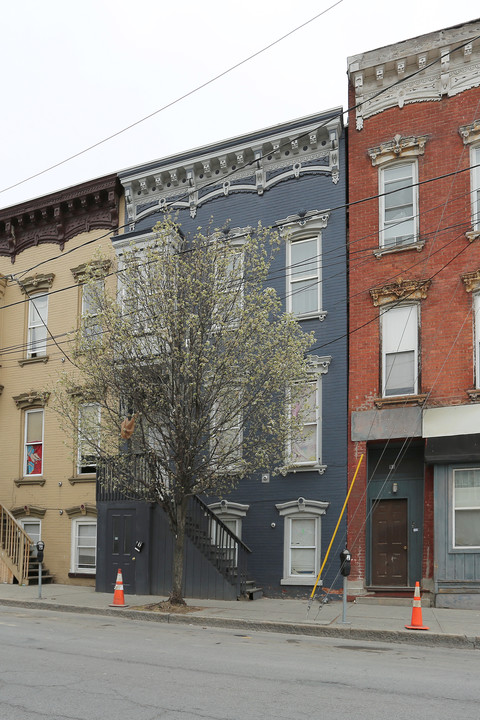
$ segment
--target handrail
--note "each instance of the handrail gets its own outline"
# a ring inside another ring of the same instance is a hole
[[[2,557],[17,580],[19,584],[22,584],[28,579],[31,539],[12,514],[7,509],[0,505],[0,549]]]

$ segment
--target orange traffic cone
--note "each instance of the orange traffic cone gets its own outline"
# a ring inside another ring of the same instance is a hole
[[[114,592],[113,602],[109,607],[129,607],[125,604],[124,597],[123,581],[122,574],[122,570],[118,569],[115,587]]]
[[[427,630],[430,628],[423,625],[421,605],[420,586],[418,580],[415,587],[412,612],[411,625],[405,625],[405,628],[409,629],[420,630]]]

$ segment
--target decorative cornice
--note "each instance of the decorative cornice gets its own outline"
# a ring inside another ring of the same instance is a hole
[[[52,285],[55,276],[52,272],[47,274],[37,274],[28,277],[19,282],[22,293],[28,296],[34,293],[47,292]]]
[[[393,140],[385,142],[378,146],[368,150],[368,154],[372,162],[372,166],[380,166],[388,162],[399,159],[407,159],[423,155],[428,136],[419,136],[403,137],[399,134],[395,134]]]
[[[360,132],[366,119],[393,107],[403,108],[406,104],[433,101],[440,101],[445,97],[451,97],[480,85],[480,20],[431,33],[348,58],[348,74],[355,91],[356,127]]]
[[[376,398],[374,400],[374,404],[379,409],[396,405],[408,406],[413,405],[423,405],[429,394],[418,394],[416,395],[407,395]]]
[[[466,273],[461,276],[462,280],[465,284],[466,292],[477,292],[480,288],[480,269],[474,271]]]
[[[96,229],[117,230],[118,220],[120,185],[116,175],[111,175],[8,208],[0,210],[0,256],[8,256],[14,263],[17,254],[28,248],[45,243],[54,243],[63,250],[65,242],[81,233]]]
[[[74,506],[66,509],[66,514],[67,512],[68,517],[83,516],[97,516],[97,509],[95,505],[87,503],[78,506]]]
[[[46,513],[46,509],[38,506],[30,505],[26,505],[22,506],[18,506],[14,508],[10,511],[12,515],[16,518],[18,518],[26,516],[30,517],[43,518]]]
[[[476,119],[474,122],[469,125],[466,125],[459,128],[459,133],[465,145],[470,145],[480,140],[480,119]]]
[[[380,287],[370,289],[370,294],[375,306],[381,306],[401,300],[411,300],[416,301],[426,299],[428,290],[432,282],[430,279],[422,280],[404,280],[400,278],[396,282]]]
[[[18,409],[23,410],[33,408],[45,407],[47,405],[50,394],[49,392],[41,392],[32,390],[32,391],[18,395],[13,397]]]
[[[103,260],[95,260],[88,263],[84,263],[74,268],[71,268],[72,275],[74,276],[75,282],[81,284],[92,278],[96,278],[100,279],[106,276],[111,266],[111,260],[107,259]]]
[[[126,214],[130,229],[134,231],[137,221],[166,209],[189,209],[191,217],[195,217],[198,207],[216,198],[239,192],[250,192],[262,195],[266,190],[287,179],[299,178],[300,175],[318,173],[330,175],[333,183],[339,182],[339,141],[343,126],[337,116],[329,119],[315,117],[314,121],[274,128],[261,134],[237,138],[219,145],[202,148],[197,151],[161,161],[146,168],[122,174],[121,180],[125,190]]]

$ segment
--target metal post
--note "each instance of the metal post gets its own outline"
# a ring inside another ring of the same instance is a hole
[[[41,595],[42,589],[42,562],[38,562],[38,598],[41,599],[42,597],[42,593]]]
[[[342,614],[342,620],[337,622],[340,624],[352,624],[349,622],[347,622],[346,617],[347,595],[347,578],[345,575],[343,578],[343,591]]]

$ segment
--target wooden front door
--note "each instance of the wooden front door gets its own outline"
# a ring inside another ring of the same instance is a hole
[[[394,586],[408,586],[407,509],[407,499],[386,499],[373,502],[372,519],[372,585],[389,587]]]

